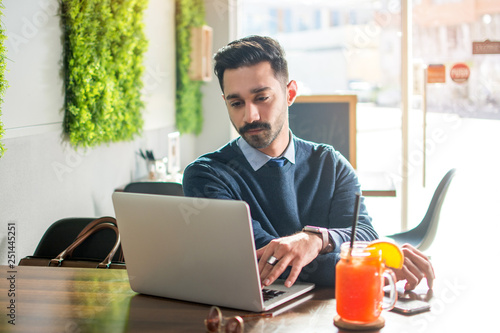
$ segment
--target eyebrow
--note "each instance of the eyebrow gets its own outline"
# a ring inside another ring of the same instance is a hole
[[[260,88],[256,88],[251,90],[252,95],[253,94],[256,94],[264,91],[271,90],[271,87],[262,87]],[[233,94],[227,95],[225,99],[227,100],[236,99],[234,98],[239,98],[241,97],[240,94],[236,93],[237,94]]]

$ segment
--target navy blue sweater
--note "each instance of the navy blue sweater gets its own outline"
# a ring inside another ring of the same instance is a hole
[[[335,266],[340,257],[340,247],[341,243],[350,241],[355,199],[355,193],[361,191],[358,179],[353,168],[343,156],[328,145],[312,143],[293,136],[296,155],[295,164],[287,163],[282,167],[270,167],[265,165],[255,172],[234,140],[217,151],[202,156],[188,166],[184,172],[183,189],[186,196],[242,200],[248,203],[251,212],[256,249],[261,248],[275,238],[291,235],[299,231],[306,225],[320,226],[328,228],[336,247],[332,253],[321,255],[303,269],[299,277],[300,280],[331,286],[335,284]],[[367,213],[365,205],[361,201],[356,240],[372,240],[378,237],[371,224],[371,219]]]

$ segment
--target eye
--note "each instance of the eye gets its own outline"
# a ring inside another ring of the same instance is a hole
[[[240,101],[233,101],[235,102],[231,102],[230,105],[232,108],[236,108],[241,106],[242,104],[242,102]]]
[[[262,102],[267,100],[270,98],[267,96],[260,96],[256,98],[258,100],[256,101],[260,101]]]

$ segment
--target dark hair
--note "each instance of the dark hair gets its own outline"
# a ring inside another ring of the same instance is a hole
[[[264,61],[269,62],[276,78],[286,86],[288,82],[288,68],[284,50],[278,42],[270,37],[256,36],[255,35],[242,38],[232,42],[218,50],[214,57],[215,63],[214,70],[215,74],[218,78],[221,89],[224,91],[223,84],[223,77],[225,69],[235,69],[247,66],[252,66]]]

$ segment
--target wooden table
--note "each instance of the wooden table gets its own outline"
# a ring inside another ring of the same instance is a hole
[[[136,294],[130,289],[126,270],[109,270],[45,267],[14,267],[0,266],[1,277],[0,288],[0,332],[191,332],[204,332],[204,320],[210,306]],[[461,268],[449,270],[450,275],[442,274],[436,282],[431,301],[433,311],[409,317],[385,311],[386,326],[379,332],[409,333],[426,332],[481,332],[490,331],[496,321],[498,306],[488,307],[488,300],[499,292],[493,291],[484,283],[476,283],[460,275]],[[332,324],[336,310],[333,288],[318,288],[300,299],[289,309],[278,308],[282,313],[274,317],[245,322],[245,332],[341,332]],[[244,311],[222,308],[224,316],[242,315]],[[15,326],[8,323],[10,312],[15,314]],[[9,310],[11,300],[15,301],[15,311]],[[15,291],[15,297],[9,294],[9,289]]]

